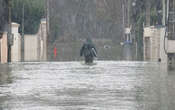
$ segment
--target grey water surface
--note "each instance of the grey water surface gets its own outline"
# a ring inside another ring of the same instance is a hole
[[[4,65],[0,65],[0,110],[175,110],[175,85],[174,87],[175,72],[168,73],[165,67],[166,66],[159,63],[138,62],[112,61],[96,61],[94,65],[86,65],[81,62],[43,62],[39,63],[35,62],[31,63],[19,63]]]

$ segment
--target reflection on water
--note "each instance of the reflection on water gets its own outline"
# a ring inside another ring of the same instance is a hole
[[[11,73],[10,72],[11,70],[8,64],[0,64],[0,85],[2,85],[6,83],[11,83],[12,81],[10,77],[11,75],[10,76]]]
[[[134,62],[126,62],[100,61],[95,65],[91,66],[85,65],[79,62],[74,62],[32,63],[24,63],[12,64],[1,67],[0,88],[0,109],[5,110],[174,110],[175,100],[174,102],[175,97],[174,74],[167,74],[166,68],[164,68],[158,63]]]

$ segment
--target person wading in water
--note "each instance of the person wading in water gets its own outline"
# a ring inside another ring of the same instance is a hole
[[[94,57],[97,57],[97,51],[91,39],[89,38],[87,38],[85,43],[83,45],[80,51],[80,56],[84,56],[85,60],[85,62],[86,64],[93,63]]]

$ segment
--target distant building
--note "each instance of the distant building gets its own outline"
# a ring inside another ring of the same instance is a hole
[[[133,38],[131,36],[131,28],[125,28],[125,34],[124,38],[125,36],[124,41],[128,43],[132,43]]]

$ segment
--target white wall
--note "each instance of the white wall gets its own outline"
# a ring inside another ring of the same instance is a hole
[[[24,60],[27,61],[38,61],[38,39],[37,35],[25,35],[24,38]]]
[[[41,20],[40,26],[37,34],[31,35],[25,35],[24,38],[24,61],[46,61],[47,59],[47,39],[46,26],[46,22],[44,18],[43,20]]]
[[[39,39],[39,51],[40,49],[39,54],[40,61],[46,61],[47,59],[47,38],[46,25],[46,21],[47,20],[43,19],[41,21],[40,27],[38,31],[37,35]]]
[[[12,47],[11,48],[11,62],[17,62],[21,61],[21,38],[20,34],[14,34],[14,38]]]
[[[168,50],[167,48],[168,53],[175,53],[175,40],[168,40]]]

